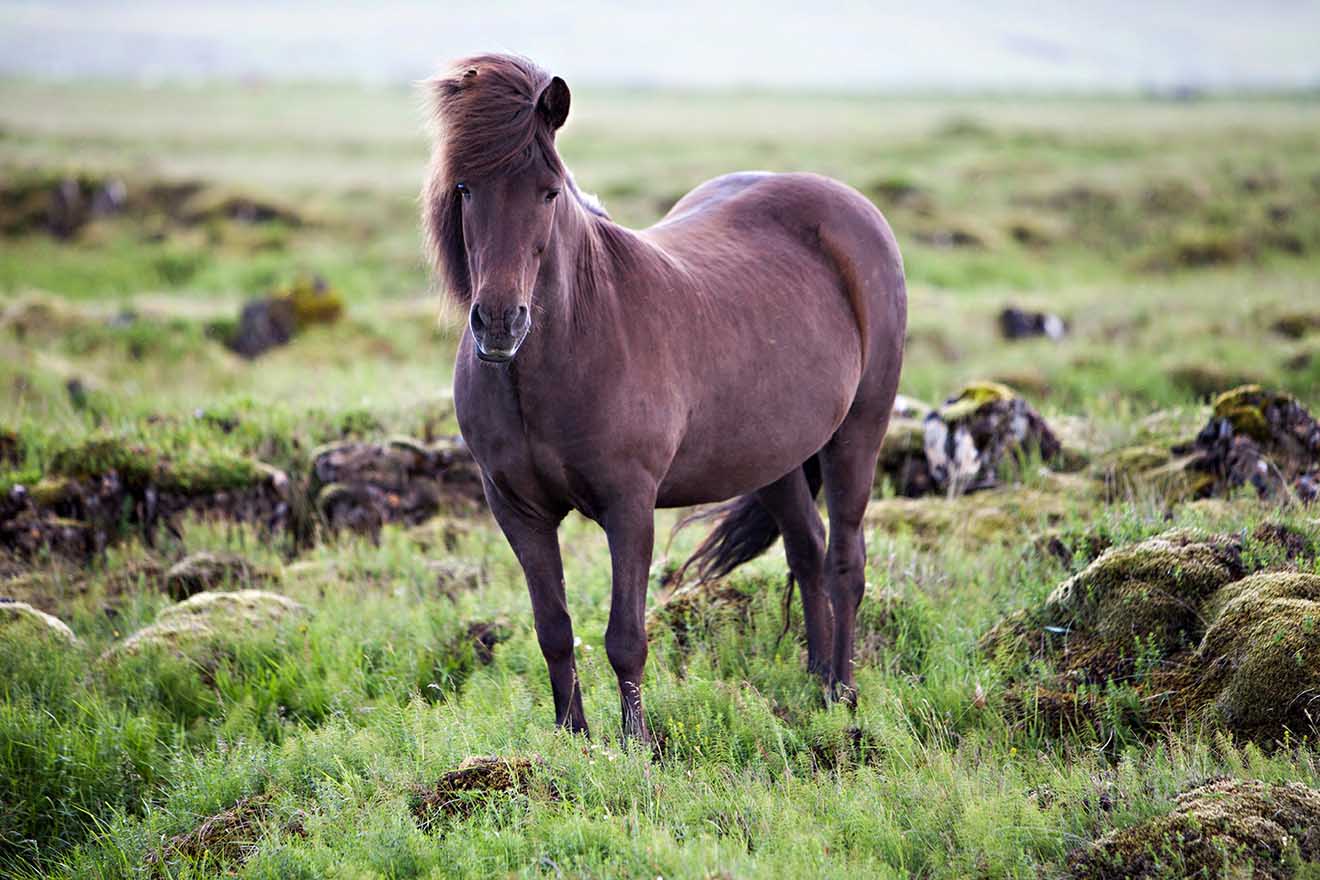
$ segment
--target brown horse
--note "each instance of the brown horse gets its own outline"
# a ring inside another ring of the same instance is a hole
[[[586,733],[557,533],[562,518],[573,508],[604,527],[612,559],[612,599],[604,644],[619,685],[625,734],[649,741],[640,690],[646,655],[645,605],[656,509],[735,499],[693,559],[704,576],[720,575],[764,551],[782,533],[791,576],[801,588],[810,669],[824,679],[833,698],[854,702],[854,623],[864,588],[865,547],[861,524],[899,379],[906,322],[906,292],[901,257],[888,223],[868,200],[842,183],[809,174],[738,173],[711,180],[686,195],[654,226],[636,232],[614,224],[599,205],[579,192],[553,143],[569,112],[569,87],[523,58],[490,55],[468,58],[429,83],[437,134],[423,202],[423,221],[436,267],[452,296],[468,310],[469,329],[458,348],[453,391],[459,426],[482,471],[490,507],[525,572],[540,646],[547,661],[558,724]],[[814,499],[823,484],[829,519],[829,543]]]

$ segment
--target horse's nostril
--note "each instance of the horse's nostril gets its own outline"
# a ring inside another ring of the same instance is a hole
[[[473,333],[479,335],[483,332],[488,323],[485,317],[481,314],[482,308],[480,304],[474,304],[470,312],[470,323]]]
[[[523,305],[519,305],[509,319],[509,325],[511,332],[516,334],[521,333],[525,330],[529,323],[529,310],[527,306]]]

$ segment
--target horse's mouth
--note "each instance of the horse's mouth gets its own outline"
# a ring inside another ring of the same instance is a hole
[[[476,353],[479,360],[486,363],[495,364],[504,364],[510,362],[513,358],[517,351],[517,346],[506,350],[494,349],[488,350],[484,350],[479,346],[477,346]]]

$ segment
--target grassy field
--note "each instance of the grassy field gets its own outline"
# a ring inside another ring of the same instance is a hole
[[[781,643],[784,558],[778,548],[716,588],[671,599],[663,576],[697,544],[700,528],[662,543],[677,514],[661,511],[646,711],[664,746],[658,756],[619,746],[615,679],[603,652],[610,570],[603,534],[572,516],[561,534],[591,741],[558,733],[519,567],[489,517],[459,505],[369,534],[330,529],[325,510],[301,501],[327,444],[409,437],[436,444],[456,433],[449,388],[459,322],[430,288],[417,230],[417,197],[428,149],[416,93],[321,86],[127,87],[0,82],[0,489],[90,512],[88,497],[113,499],[92,554],[26,547],[20,529],[2,533],[0,593],[61,618],[77,639],[0,626],[0,875],[92,877],[791,876],[1049,877],[1082,874],[1093,841],[1179,809],[1179,793],[1213,778],[1320,786],[1314,728],[1244,734],[1212,713],[1176,712],[1150,694],[1168,656],[1137,640],[1122,647],[1122,671],[1073,694],[1066,724],[1034,693],[1057,684],[1064,659],[1004,655],[983,638],[1006,615],[1035,608],[1100,552],[1187,525],[1241,541],[1242,568],[1320,573],[1318,512],[1289,498],[1261,501],[1250,488],[1194,501],[1153,482],[1112,480],[1119,450],[1190,440],[1208,420],[1212,395],[1255,381],[1320,414],[1320,101],[1286,97],[1168,102],[1132,98],[982,99],[580,92],[559,146],[578,181],[626,225],[649,224],[698,181],[733,169],[814,170],[849,181],[885,210],[905,252],[911,331],[901,392],[935,405],[972,380],[1013,386],[1084,460],[1071,474],[1016,467],[1003,487],[958,498],[902,499],[881,479],[872,509],[857,711],[827,706],[804,667],[797,608]],[[342,318],[302,327],[290,344],[248,361],[226,348],[243,302],[315,274],[342,303]],[[1265,847],[1165,853],[1162,871],[1229,875],[1253,854],[1259,876],[1319,876],[1320,842],[1295,833]],[[171,565],[196,553],[231,554],[214,587],[257,587],[295,600],[296,609],[258,598],[181,628]],[[128,207],[55,237],[40,222],[53,182],[77,173],[126,186]],[[1070,326],[1065,339],[1003,340],[995,317],[1007,305],[1057,312]],[[447,791],[448,773],[473,756],[501,756],[493,791]],[[271,467],[294,488],[274,532],[237,511],[266,509]],[[155,526],[142,506],[155,496],[207,500]],[[1308,550],[1282,555],[1260,526],[1283,526]],[[1320,669],[1315,640],[1297,648],[1299,669]],[[192,181],[198,191],[169,202],[163,184]],[[82,534],[79,524],[45,519],[40,528]]]

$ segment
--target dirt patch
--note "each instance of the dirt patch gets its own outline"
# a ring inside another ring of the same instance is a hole
[[[716,579],[686,584],[679,587],[648,611],[646,620],[648,632],[666,629],[673,633],[675,642],[681,653],[691,648],[694,642],[716,630],[731,625],[746,628],[750,625],[756,592],[769,586],[763,581],[750,582],[745,579]]]
[[[393,522],[416,524],[441,512],[468,515],[486,509],[479,468],[460,438],[429,445],[404,438],[380,443],[344,442],[325,447],[315,454],[312,467],[313,495],[317,509],[331,530],[346,529],[378,537],[382,525]]]
[[[478,808],[496,800],[519,796],[558,801],[559,794],[553,782],[545,777],[545,761],[538,756],[473,756],[465,759],[456,769],[446,772],[431,788],[419,787],[415,790],[411,810],[418,824],[424,829],[432,827],[438,820],[445,818],[465,818]]]
[[[145,866],[150,876],[157,877],[173,876],[180,862],[204,862],[212,866],[223,865],[233,868],[241,865],[256,853],[262,832],[272,817],[272,797],[264,794],[243,797],[228,809],[205,818],[194,828],[164,840],[160,847],[149,852],[145,860]],[[300,813],[282,827],[284,833],[300,837],[306,834]]]
[[[1183,364],[1171,368],[1168,373],[1169,378],[1173,385],[1193,395],[1200,401],[1209,401],[1219,394],[1243,385],[1256,383],[1258,377],[1245,372],[1227,369],[1220,366],[1203,364]]]
[[[1295,876],[1299,863],[1320,861],[1320,792],[1297,782],[1277,784],[1221,778],[1196,787],[1178,795],[1170,813],[1109,834],[1069,856],[1070,875],[1081,880],[1117,880],[1121,878],[1200,877],[1234,876],[1283,880]]]
[[[1034,408],[1009,387],[990,381],[970,384],[919,420],[897,416],[892,419],[877,466],[877,484],[887,479],[901,496],[916,497],[932,493],[957,495],[998,486],[1027,455],[1038,455],[1047,462],[1061,463],[1062,444]]]
[[[494,660],[494,648],[512,637],[512,630],[507,621],[502,619],[486,621],[475,621],[467,625],[464,635],[464,641],[471,647],[474,658],[479,665],[488,665]]]

